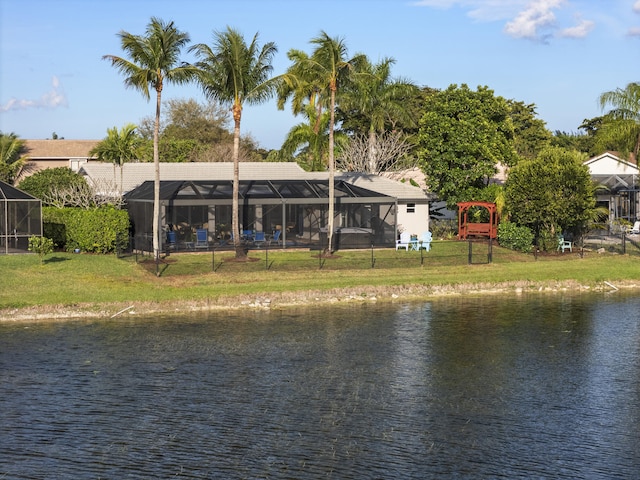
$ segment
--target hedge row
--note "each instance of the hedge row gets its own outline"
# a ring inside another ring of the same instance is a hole
[[[43,207],[43,233],[45,237],[52,239],[56,247],[72,251],[79,249],[84,252],[97,253],[110,253],[127,246],[129,226],[129,219],[127,211],[108,206],[94,209]]]

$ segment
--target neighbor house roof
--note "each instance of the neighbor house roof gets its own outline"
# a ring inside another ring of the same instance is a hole
[[[253,180],[257,181],[272,180],[284,181],[288,180],[309,181],[315,180],[328,181],[328,172],[307,172],[294,162],[240,162],[239,167],[240,181]],[[193,163],[160,163],[160,180],[165,181],[221,181],[233,179],[233,162],[195,162]],[[420,188],[376,175],[339,172],[335,175],[337,181],[341,181],[407,202],[425,202],[430,199]],[[131,191],[146,181],[154,180],[154,163],[124,163],[122,173],[122,191],[126,193]],[[120,169],[112,164],[102,163],[87,163],[81,167],[80,172],[86,175],[95,182],[108,182],[120,189]]]
[[[602,154],[591,158],[584,162],[589,169],[592,178],[599,183],[605,185],[613,192],[623,190],[633,189],[637,188],[638,178],[640,171],[634,163],[624,160],[611,152],[606,152]]]
[[[41,159],[60,159],[83,158],[94,158],[89,153],[101,140],[63,140],[25,140],[26,155],[32,160]]]

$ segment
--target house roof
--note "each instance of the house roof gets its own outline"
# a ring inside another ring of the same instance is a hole
[[[264,181],[268,180],[277,181],[295,180],[300,181],[328,181],[328,172],[307,172],[294,162],[240,162],[239,167],[240,181]],[[344,181],[358,187],[374,191],[378,195],[390,196],[406,202],[426,203],[430,198],[420,188],[376,175],[357,173],[343,173],[339,172],[335,175],[336,181]],[[193,163],[160,163],[160,181],[231,181],[233,177],[233,162],[195,162]],[[154,179],[154,163],[124,163],[122,173],[122,192],[129,192],[146,182]],[[120,169],[112,164],[97,162],[83,164],[80,171],[96,183],[112,183],[120,190]]]
[[[241,180],[239,187],[239,198],[248,201],[257,201],[261,203],[271,200],[278,204],[285,200],[291,199],[302,200],[307,203],[326,202],[329,195],[328,182],[326,178],[314,180]],[[191,202],[195,200],[232,200],[233,184],[232,180],[179,180],[177,181],[160,181],[160,200],[178,200]],[[335,183],[335,197],[345,201],[366,198],[368,202],[391,203],[395,201],[392,197],[364,188],[360,187],[341,179],[337,179]],[[128,201],[134,200],[153,201],[154,193],[154,181],[146,181],[141,185],[125,195]]]
[[[82,158],[94,158],[89,153],[101,140],[62,140],[25,140],[25,148],[26,154],[31,160],[44,159],[59,159]]]
[[[5,200],[39,200],[27,193],[0,180],[0,199]]]
[[[630,162],[620,158],[612,152],[607,152],[591,158],[584,162],[589,169],[592,178],[597,182],[607,186],[610,190],[614,192],[622,190],[636,189],[638,184],[638,177],[640,173],[638,166]]]

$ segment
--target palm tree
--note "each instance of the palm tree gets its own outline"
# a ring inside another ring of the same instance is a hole
[[[113,163],[114,169],[114,184],[117,183],[115,177],[116,165],[120,166],[120,196],[122,196],[123,176],[123,163],[133,161],[138,158],[138,148],[140,143],[140,139],[136,134],[136,126],[132,124],[127,124],[119,130],[116,126],[107,130],[107,137],[96,145],[90,152],[91,155],[96,156],[99,160]]]
[[[273,68],[271,62],[277,50],[275,43],[269,42],[261,47],[258,44],[258,33],[255,34],[250,44],[246,43],[242,34],[228,26],[226,31],[214,32],[213,46],[198,44],[189,48],[199,60],[196,65],[199,69],[198,79],[206,96],[223,104],[230,105],[234,122],[233,157],[233,173],[232,227],[234,246],[238,260],[246,257],[246,253],[240,242],[239,213],[239,170],[240,130],[243,104],[261,104],[273,96],[279,79],[270,77]]]
[[[196,70],[193,66],[179,62],[179,56],[182,49],[190,40],[189,34],[180,31],[175,27],[173,22],[166,23],[156,17],[152,17],[144,35],[135,35],[122,31],[118,35],[121,40],[122,49],[128,54],[130,60],[114,55],[104,55],[103,59],[109,60],[116,69],[125,76],[125,86],[139,90],[148,101],[150,97],[150,87],[156,91],[156,108],[153,143],[153,155],[155,168],[153,222],[153,247],[155,260],[159,260],[160,250],[160,208],[159,203],[160,181],[159,154],[159,139],[161,96],[165,83],[183,84],[188,82],[194,77]]]
[[[621,150],[627,149],[632,151],[636,160],[640,151],[640,83],[630,83],[623,89],[619,88],[613,91],[602,93],[599,99],[602,110],[609,104],[614,108],[605,117],[611,119],[610,123],[605,121],[602,127],[602,132],[606,140],[617,139],[620,145],[627,146]]]
[[[23,155],[25,148],[25,142],[19,138],[15,133],[6,134],[0,133],[0,180],[5,182],[11,184],[16,180],[28,159]]]
[[[369,173],[375,173],[377,161],[377,136],[385,131],[385,127],[398,121],[408,124],[414,123],[411,117],[409,100],[417,95],[418,89],[415,85],[404,79],[395,79],[391,77],[391,67],[396,61],[391,58],[384,58],[379,64],[371,64],[368,60],[362,64],[358,74],[350,86],[341,94],[340,109],[350,118],[360,118],[367,130],[368,140]]]
[[[332,254],[332,242],[334,226],[335,194],[335,182],[334,139],[336,100],[339,87],[348,80],[351,75],[367,58],[361,54],[347,60],[347,48],[343,39],[337,37],[332,39],[326,32],[321,31],[320,35],[309,42],[316,47],[310,56],[296,50],[289,51],[289,57],[294,63],[281,78],[284,85],[280,90],[281,106],[288,96],[293,97],[294,113],[296,107],[301,101],[306,96],[320,108],[324,105],[323,100],[328,97],[330,114],[328,146],[329,188],[328,237],[328,245],[324,254]]]
[[[321,118],[316,118],[318,115],[318,110],[312,105],[307,105],[303,112],[308,121],[307,123],[301,123],[291,128],[283,144],[279,153],[281,158],[288,159],[298,153],[298,163],[308,171],[325,171],[327,167],[328,157],[328,130],[330,118],[329,111],[322,112]],[[347,136],[339,132],[335,132],[334,142],[339,145],[345,145],[347,140]]]

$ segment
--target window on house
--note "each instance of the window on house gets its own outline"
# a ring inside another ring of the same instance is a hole
[[[415,203],[408,203],[407,206],[407,213],[415,213]]]

